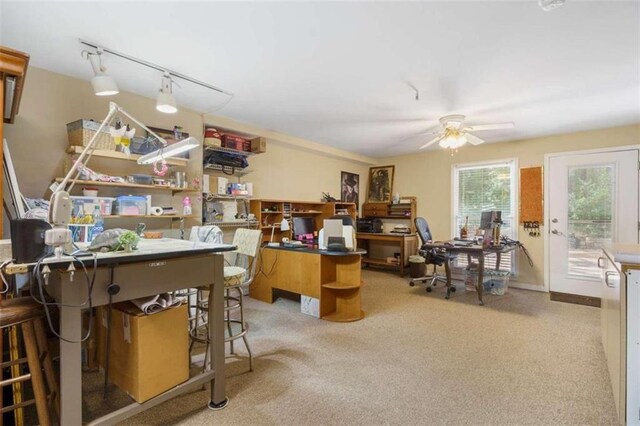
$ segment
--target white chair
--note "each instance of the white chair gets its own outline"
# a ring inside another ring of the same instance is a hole
[[[250,371],[253,371],[253,356],[247,339],[248,325],[244,319],[243,298],[243,291],[254,281],[258,262],[259,248],[262,241],[262,232],[258,230],[251,230],[242,228],[236,230],[232,244],[237,247],[235,251],[228,253],[234,255],[234,260],[224,267],[225,297],[225,322],[226,326],[225,341],[230,343],[230,353],[235,354],[233,343],[236,339],[242,338],[249,354]],[[208,345],[208,321],[202,321],[196,328],[192,328],[190,332],[192,341],[192,348],[195,341]],[[198,300],[196,304],[196,318],[203,318],[202,313],[207,311],[207,298],[199,291]],[[207,368],[208,349],[205,353],[204,369]],[[231,314],[239,310],[239,318],[233,318]],[[239,325],[234,328],[234,324]]]

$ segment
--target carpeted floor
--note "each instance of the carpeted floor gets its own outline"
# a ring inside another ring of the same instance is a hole
[[[503,296],[486,295],[485,307],[477,306],[475,293],[466,293],[461,285],[451,300],[445,300],[443,289],[427,294],[422,287],[409,287],[406,280],[385,272],[365,271],[362,298],[366,319],[353,323],[331,323],[300,314],[300,304],[280,297],[272,306],[248,298],[247,313],[251,327],[249,336],[255,356],[255,371],[250,374],[243,344],[237,343],[241,356],[228,359],[227,388],[230,405],[220,412],[206,409],[208,391],[200,391],[175,399],[128,420],[126,424],[328,425],[375,424],[615,424],[616,416],[600,336],[599,309],[549,301],[548,294],[511,289]]]

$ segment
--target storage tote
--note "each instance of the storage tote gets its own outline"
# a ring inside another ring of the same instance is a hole
[[[115,205],[115,215],[139,216],[143,216],[147,214],[147,201],[146,197],[140,196],[120,196],[116,198]]]

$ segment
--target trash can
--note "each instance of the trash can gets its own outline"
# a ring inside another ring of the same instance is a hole
[[[465,269],[465,278],[464,282],[466,291],[476,291],[476,286],[478,282],[479,269],[479,265],[475,262],[471,262]],[[487,289],[490,284],[490,277],[488,274],[488,270],[485,269],[483,275],[483,289]]]
[[[424,277],[426,272],[425,258],[419,255],[411,255],[409,258],[409,272],[411,278],[417,278]]]

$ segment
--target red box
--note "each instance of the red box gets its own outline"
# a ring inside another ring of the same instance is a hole
[[[239,136],[228,134],[223,134],[221,138],[222,142],[222,147],[238,150],[240,151],[251,152],[251,142],[248,140]]]

